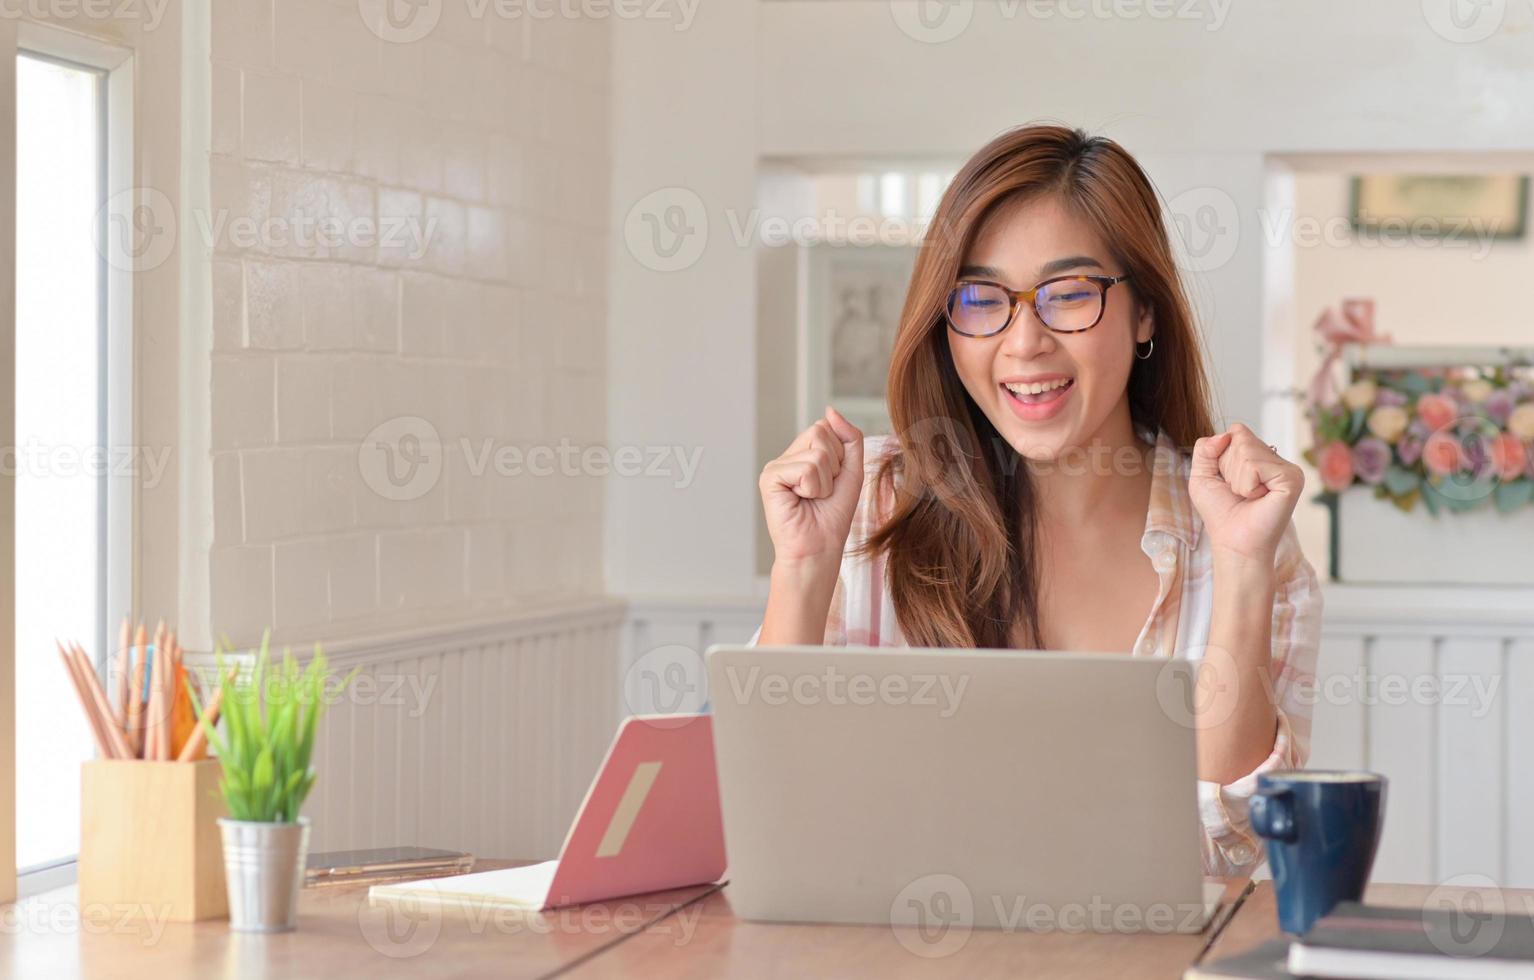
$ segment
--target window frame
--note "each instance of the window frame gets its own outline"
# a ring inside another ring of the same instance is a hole
[[[98,242],[110,242],[104,233],[117,222],[131,222],[138,195],[134,190],[135,157],[134,132],[135,50],[49,25],[25,21],[16,23],[13,37],[0,36],[0,57],[8,59],[0,77],[9,80],[0,100],[0,119],[9,114],[9,131],[15,134],[17,59],[26,56],[100,74],[98,103],[101,120],[101,217]],[[105,248],[98,250],[100,295],[99,402],[97,431],[112,460],[116,450],[131,452],[135,442],[135,318],[134,271],[131,262],[112,262]],[[104,612],[94,638],[97,670],[104,678],[113,611],[133,609],[134,575],[132,560],[137,505],[132,467],[111,467],[104,478],[98,513],[101,529],[98,580]],[[0,706],[0,901],[26,896],[74,882],[74,856],[21,870],[16,862],[15,716],[13,698]],[[15,214],[0,219],[0,297],[9,298],[0,314],[0,378],[9,391],[0,401],[0,431],[14,444],[15,422]],[[0,562],[15,596],[15,482],[0,480]],[[14,681],[14,602],[0,604],[0,669]],[[0,190],[16,188],[16,144],[0,148]]]

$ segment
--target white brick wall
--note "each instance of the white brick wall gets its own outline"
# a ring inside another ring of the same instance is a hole
[[[215,631],[244,646],[270,624],[277,639],[295,641],[478,616],[551,592],[601,592],[601,484],[592,478],[473,475],[459,438],[522,446],[596,443],[604,439],[608,183],[607,21],[502,19],[489,4],[478,20],[462,0],[447,0],[436,28],[417,42],[392,44],[370,30],[358,0],[220,0],[213,8],[211,177],[214,238],[211,402],[213,513],[211,620]],[[444,441],[442,476],[414,500],[391,500],[372,492],[358,469],[358,445],[376,425],[405,414],[428,419]],[[431,236],[422,256],[407,243],[296,241],[277,223],[253,241],[237,234],[239,217],[259,223],[322,216],[349,222],[411,222]]]

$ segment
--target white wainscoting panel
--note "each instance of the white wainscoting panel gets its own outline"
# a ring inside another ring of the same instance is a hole
[[[625,625],[620,665],[621,709],[624,715],[697,711],[708,699],[702,657],[710,645],[748,642],[762,620],[766,598],[721,599],[717,598],[636,598],[631,600]]]
[[[1373,876],[1376,881],[1438,883],[1462,875],[1487,876],[1506,887],[1534,887],[1534,589],[1456,587],[1374,587],[1327,585],[1310,766],[1316,768],[1366,768],[1389,778],[1384,836]]]
[[[493,621],[409,635],[325,645],[327,654],[341,672],[362,667],[351,692],[332,706],[322,724],[314,762],[320,776],[304,810],[313,820],[311,851],[407,845],[461,849],[481,856],[537,859],[554,857],[617,728],[617,664],[624,603],[598,598],[558,604]]]
[[[1525,637],[1512,640],[1507,651],[1507,670],[1504,682],[1505,702],[1504,718],[1507,726],[1505,742],[1508,747],[1506,775],[1506,850],[1504,855],[1507,866],[1526,887],[1534,876],[1534,638]]]

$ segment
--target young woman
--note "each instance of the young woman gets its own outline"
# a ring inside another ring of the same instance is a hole
[[[1322,600],[1315,572],[1300,551],[1291,518],[1304,486],[1303,472],[1239,422],[1214,435],[1199,342],[1153,186],[1133,158],[1116,143],[1068,128],[1042,125],[1014,129],[986,145],[963,168],[943,196],[919,253],[896,336],[887,395],[894,436],[868,439],[831,408],[761,473],[760,488],[775,555],[760,644],[835,644],[1101,651],[1201,660],[1197,721],[1200,798],[1207,872],[1249,871],[1262,855],[1246,814],[1258,772],[1305,764]]]

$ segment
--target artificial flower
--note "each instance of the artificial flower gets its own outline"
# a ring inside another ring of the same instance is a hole
[[[1534,480],[1534,372],[1516,367],[1491,373],[1467,368],[1417,368],[1361,373],[1327,404],[1311,404],[1309,413],[1316,428],[1316,443],[1306,456],[1314,460],[1326,493],[1334,496],[1355,482],[1375,487],[1404,506],[1404,498],[1389,488],[1414,486],[1419,479],[1434,487],[1469,479],[1489,492],[1492,481]],[[1386,480],[1386,476],[1404,468],[1412,481]]]
[[[1367,428],[1373,435],[1387,443],[1395,443],[1407,429],[1409,417],[1405,407],[1387,405],[1375,408],[1367,417]]]
[[[1511,389],[1499,389],[1488,396],[1483,405],[1484,410],[1490,419],[1500,426],[1506,426],[1515,403]]]
[[[1443,476],[1451,474],[1459,470],[1466,460],[1461,445],[1454,435],[1444,430],[1438,430],[1430,434],[1424,444],[1422,454],[1423,465],[1431,472]]]
[[[1492,475],[1496,469],[1492,454],[1492,440],[1478,433],[1474,437],[1462,443],[1463,455],[1461,461],[1461,468],[1468,471],[1478,480]]]
[[[1534,441],[1534,402],[1526,402],[1515,407],[1509,415],[1506,425],[1508,431],[1521,440],[1526,441]]]
[[[1318,468],[1323,485],[1328,491],[1339,492],[1345,489],[1352,483],[1354,475],[1353,453],[1345,442],[1339,440],[1328,443],[1318,456]]]
[[[1352,410],[1368,409],[1374,405],[1378,389],[1377,383],[1371,379],[1365,378],[1350,384],[1342,395],[1342,400],[1345,406]]]
[[[1420,396],[1417,402],[1417,413],[1431,432],[1441,430],[1453,422],[1458,413],[1458,409],[1452,399],[1440,394],[1428,393]]]
[[[1464,383],[1461,387],[1462,393],[1469,402],[1476,404],[1483,403],[1492,394],[1494,387],[1491,383],[1483,379],[1472,379]]]
[[[1378,438],[1366,437],[1353,446],[1353,463],[1355,474],[1360,481],[1369,485],[1377,485],[1382,481],[1392,455],[1390,446]]]
[[[1490,446],[1490,456],[1496,472],[1500,479],[1507,481],[1517,479],[1522,473],[1528,462],[1528,452],[1525,443],[1512,434],[1505,432],[1495,437]]]

